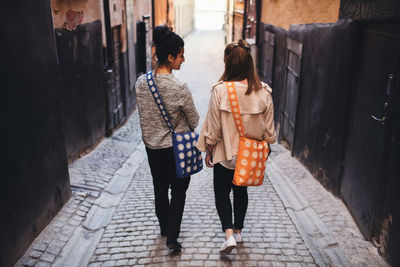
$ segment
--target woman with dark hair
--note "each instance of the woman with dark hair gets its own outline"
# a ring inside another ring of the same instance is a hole
[[[184,179],[177,178],[172,143],[172,134],[163,117],[150,91],[144,74],[138,78],[135,86],[137,95],[137,102],[142,133],[142,138],[145,145],[153,181],[155,198],[155,209],[161,232],[161,236],[167,237],[166,244],[170,249],[179,250],[183,247],[177,241],[179,236],[187,189],[190,181],[190,176]],[[181,65],[185,61],[184,54],[184,41],[167,26],[156,26],[153,32],[153,42],[155,46],[155,53],[157,60],[157,65],[153,73],[154,80],[164,104],[166,111],[169,116],[172,126],[176,132],[183,133],[196,128],[199,120],[199,116],[194,104],[191,93],[187,85],[176,78],[172,75],[172,70],[179,70]],[[167,196],[171,187],[171,199]]]
[[[246,137],[259,140],[266,140],[269,144],[275,141],[276,135],[274,128],[272,90],[268,85],[261,82],[256,74],[250,50],[242,39],[226,46],[224,53],[225,70],[219,82],[213,86],[207,115],[199,139],[198,148],[207,153],[205,160],[206,166],[213,167],[215,201],[218,214],[226,237],[220,249],[220,253],[229,253],[236,246],[237,242],[243,242],[242,231],[248,203],[247,187],[232,184],[236,163],[236,156],[238,152],[239,136],[230,102],[226,84],[234,84],[237,95],[237,100],[239,107],[244,132]],[[232,218],[232,206],[229,194],[233,190],[233,202],[234,224]]]

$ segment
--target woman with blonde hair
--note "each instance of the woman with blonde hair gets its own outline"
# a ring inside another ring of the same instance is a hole
[[[242,231],[248,204],[247,187],[237,186],[232,183],[238,150],[239,135],[231,109],[227,88],[227,83],[234,83],[236,90],[238,103],[246,137],[258,140],[265,140],[270,144],[275,142],[276,134],[274,130],[273,105],[271,94],[273,90],[266,84],[261,82],[255,71],[253,60],[249,49],[243,39],[226,46],[224,53],[225,70],[219,81],[213,86],[207,114],[199,139],[198,148],[202,151],[207,153],[205,161],[207,167],[213,167],[213,179],[216,208],[226,237],[220,249],[220,253],[229,253],[235,248],[238,242],[243,242]],[[230,199],[231,189],[233,193],[233,203],[234,223],[232,219],[232,205]]]

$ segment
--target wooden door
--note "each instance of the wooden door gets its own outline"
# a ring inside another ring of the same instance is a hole
[[[282,137],[292,148],[293,144],[297,107],[298,97],[300,85],[301,61],[302,55],[302,44],[288,37],[287,40],[287,48],[285,70],[286,73],[285,78],[284,103],[282,123]]]
[[[387,155],[385,151],[385,133],[388,99],[391,94],[395,70],[398,62],[400,35],[389,32],[376,25],[368,25],[362,31],[360,46],[361,50],[358,59],[357,70],[352,93],[352,103],[346,143],[344,160],[345,164],[341,185],[341,192],[345,201],[356,220],[365,238],[370,239],[376,209],[380,198],[379,193],[386,190],[379,190],[385,178],[383,174]]]
[[[264,82],[265,82],[272,87],[273,85],[273,72],[274,66],[275,44],[275,34],[267,30],[263,31],[262,51],[261,55],[262,57],[261,62],[262,78]]]

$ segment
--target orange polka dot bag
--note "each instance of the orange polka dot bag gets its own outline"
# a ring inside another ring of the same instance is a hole
[[[191,131],[184,133],[176,133],[173,128],[161,97],[159,93],[153,77],[152,70],[146,74],[147,82],[151,93],[167,125],[172,133],[172,144],[174,152],[174,156],[176,169],[176,174],[178,178],[186,178],[202,170],[203,166],[201,152],[197,149],[196,144],[199,137],[198,133]]]
[[[267,159],[270,151],[267,140],[262,141],[246,138],[244,133],[244,129],[240,112],[239,104],[234,82],[225,82],[227,89],[232,112],[239,135],[239,144],[233,181],[233,184],[240,186],[260,186],[263,182]]]

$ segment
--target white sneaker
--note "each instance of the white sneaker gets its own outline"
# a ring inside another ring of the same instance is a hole
[[[234,236],[230,236],[229,238],[224,241],[221,247],[219,252],[222,253],[230,253],[234,247],[235,248],[237,245]]]
[[[243,238],[241,233],[236,233],[238,234],[234,233],[234,237],[237,243],[242,243],[243,242]]]

